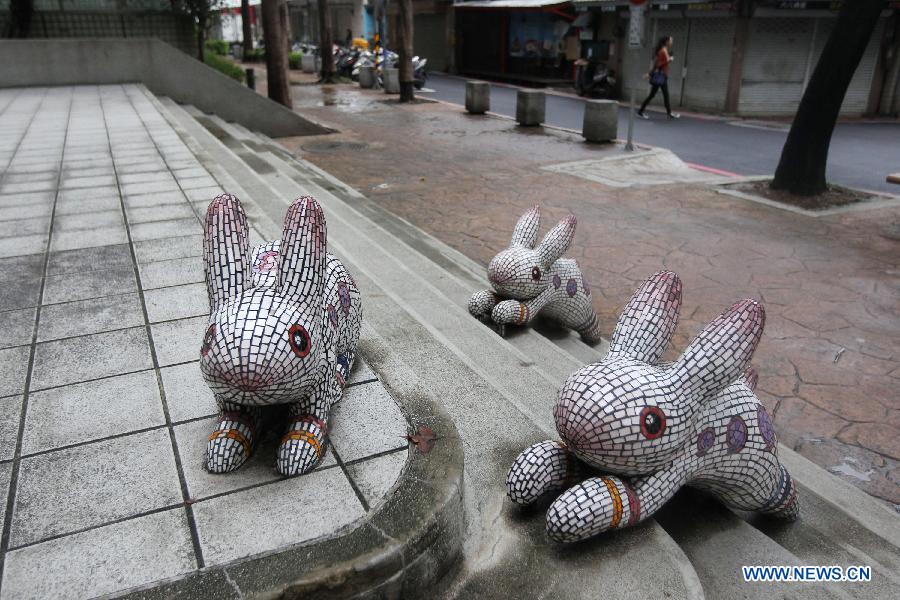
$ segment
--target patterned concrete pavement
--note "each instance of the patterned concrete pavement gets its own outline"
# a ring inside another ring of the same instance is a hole
[[[406,419],[371,370],[360,361],[334,417],[330,451],[316,471],[300,478],[281,480],[273,469],[279,431],[270,431],[251,461],[235,474],[212,476],[202,468],[207,435],[213,428],[215,405],[196,365],[208,311],[201,257],[201,218],[210,199],[223,191],[149,100],[146,90],[136,86],[0,89],[0,484],[2,532],[0,598],[90,597],[118,592],[324,536],[366,515],[397,479],[406,460]]]
[[[555,164],[614,155],[620,150],[584,144],[578,136],[560,132],[518,128],[506,119],[467,116],[459,108],[433,102],[402,106],[382,93],[341,86],[294,86],[294,108],[343,132],[336,135],[280,141],[397,214],[485,265],[506,244],[517,216],[536,202],[545,208],[545,228],[570,211],[580,219],[571,255],[579,260],[595,291],[595,304],[608,336],[617,316],[637,284],[657,269],[673,269],[684,278],[684,307],[674,347],[680,350],[702,326],[734,301],[745,296],[762,300],[767,310],[766,333],[754,360],[760,372],[758,394],[775,417],[780,440],[873,495],[900,506],[900,393],[900,241],[895,237],[900,210],[891,208],[814,219],[718,194],[705,185],[670,185],[619,189],[541,168]]]

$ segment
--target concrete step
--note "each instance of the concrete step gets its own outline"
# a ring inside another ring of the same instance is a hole
[[[464,307],[471,290],[451,275],[319,186],[283,175],[291,169],[272,153],[260,152],[255,156],[277,169],[229,168],[229,172],[249,189],[260,189],[261,183],[246,184],[245,179],[259,179],[286,199],[279,202],[246,198],[273,220],[283,214],[289,198],[314,193],[328,212],[331,249],[345,260],[364,293],[366,322],[395,353],[406,358],[418,377],[417,386],[436,392],[458,428],[466,455],[466,504],[467,526],[464,558],[455,576],[446,580],[447,593],[464,595],[483,586],[507,586],[512,597],[516,590],[562,589],[573,595],[617,595],[622,588],[636,590],[666,587],[675,598],[702,598],[700,583],[683,553],[656,523],[650,521],[627,536],[610,537],[587,546],[574,562],[545,539],[543,514],[536,513],[525,518],[505,499],[505,473],[517,454],[529,443],[554,436],[551,407],[562,378],[581,364],[532,331],[532,341],[559,355],[555,371],[536,365],[527,355],[470,317]],[[217,135],[203,138],[212,161],[242,154],[225,127],[208,119]],[[402,386],[391,369],[379,369],[377,348],[370,348],[365,355],[389,388]],[[519,576],[522,563],[533,564],[532,577],[526,580]],[[584,566],[601,563],[608,577],[597,577],[599,571]],[[602,560],[610,552],[624,558],[620,561]],[[501,580],[489,568],[505,570]],[[280,232],[273,228],[269,233],[276,238]]]
[[[199,116],[207,135],[198,134],[211,161],[255,157],[227,171],[250,189],[267,189],[259,210],[274,224],[291,197],[313,194],[328,211],[332,247],[349,262],[367,294],[366,319],[385,341],[416,365],[421,385],[437,390],[460,431],[466,453],[468,531],[465,558],[456,576],[445,581],[447,595],[468,596],[504,586],[511,595],[529,596],[551,584],[557,592],[560,579],[593,587],[568,589],[613,593],[627,590],[594,581],[606,568],[617,583],[652,595],[651,579],[638,583],[641,568],[679,574],[675,596],[745,598],[750,588],[740,580],[739,566],[757,564],[870,564],[880,584],[851,587],[812,585],[765,588],[790,596],[867,597],[899,596],[895,574],[900,563],[898,519],[880,504],[782,446],[778,451],[804,492],[804,520],[777,530],[771,522],[735,513],[709,500],[690,500],[696,492],[685,491],[659,516],[665,532],[653,521],[637,532],[620,532],[565,552],[544,543],[542,514],[521,515],[506,503],[502,486],[505,470],[519,451],[534,440],[557,437],[549,417],[558,387],[575,368],[603,357],[606,347],[590,348],[572,334],[546,327],[522,331],[504,340],[472,319],[463,308],[471,293],[484,285],[484,268],[389,212],[308,162],[293,158],[274,142],[228,124]],[[619,572],[638,536],[642,541],[640,569]],[[554,556],[550,582],[521,575],[532,564],[545,576],[547,556]],[[624,560],[609,560],[615,544]],[[653,566],[648,562],[668,553],[671,557]]]

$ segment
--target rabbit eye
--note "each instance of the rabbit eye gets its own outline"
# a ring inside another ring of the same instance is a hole
[[[289,331],[289,339],[293,352],[299,357],[304,357],[308,355],[311,348],[311,344],[309,335],[305,328],[298,324],[294,324]]]
[[[534,267],[531,272],[531,276],[534,281],[538,281],[541,279],[542,275],[541,271],[539,267]]]
[[[659,407],[653,406],[647,406],[641,411],[640,420],[641,433],[648,439],[655,439],[661,436],[665,429],[666,421],[665,415]]]
[[[201,356],[206,356],[210,351],[215,340],[216,332],[216,324],[211,324],[208,329],[204,337],[203,342],[201,348]]]

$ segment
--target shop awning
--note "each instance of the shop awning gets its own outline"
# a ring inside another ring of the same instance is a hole
[[[458,0],[454,2],[454,8],[540,8],[571,3],[571,0],[478,0],[466,1]]]

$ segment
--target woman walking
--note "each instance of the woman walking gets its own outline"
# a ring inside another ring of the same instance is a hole
[[[667,114],[670,119],[676,119],[680,117],[677,113],[673,113],[671,109],[668,86],[668,78],[669,64],[675,59],[671,52],[674,41],[671,36],[665,36],[659,39],[654,52],[654,60],[653,67],[649,75],[649,79],[651,86],[651,90],[649,94],[642,104],[637,114],[640,118],[649,119],[649,116],[644,113],[646,107],[656,94],[659,89],[661,89]]]

